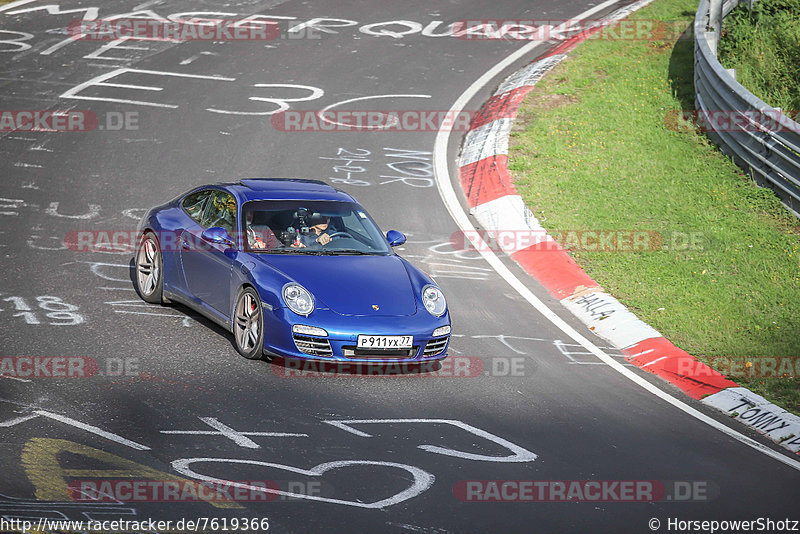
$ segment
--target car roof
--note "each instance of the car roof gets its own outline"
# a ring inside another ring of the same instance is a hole
[[[215,184],[226,189],[235,195],[241,203],[254,200],[320,200],[354,202],[355,200],[348,194],[331,186],[323,181],[310,179],[296,178],[248,178],[236,182]]]

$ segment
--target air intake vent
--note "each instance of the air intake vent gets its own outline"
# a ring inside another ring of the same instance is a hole
[[[445,349],[449,340],[449,336],[444,336],[446,337],[431,339],[426,345],[423,355],[425,357],[433,356],[442,353]]]
[[[316,356],[332,356],[333,352],[328,340],[324,338],[318,338],[294,334],[293,336],[296,347],[302,352],[308,354]]]

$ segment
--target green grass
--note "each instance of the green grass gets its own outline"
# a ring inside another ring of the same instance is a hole
[[[662,249],[644,252],[605,252],[571,251],[574,258],[596,281],[679,347],[697,356],[761,357],[768,356],[800,356],[800,224],[767,189],[758,188],[703,135],[690,128],[675,128],[677,112],[694,108],[692,39],[685,37],[679,40],[660,41],[593,39],[581,45],[527,96],[510,141],[510,170],[528,206],[549,230],[640,230],[660,232],[669,244],[671,236],[696,235],[697,245],[683,250]],[[736,378],[737,382],[800,414],[800,377],[760,380]],[[663,20],[689,29],[698,3],[693,0],[660,0],[634,15],[638,18]]]
[[[737,80],[750,91],[773,107],[794,111],[800,110],[800,0],[759,0],[755,5],[753,12],[748,11],[744,2],[726,17],[723,27],[723,36],[718,46],[720,62],[727,68],[735,68]]]

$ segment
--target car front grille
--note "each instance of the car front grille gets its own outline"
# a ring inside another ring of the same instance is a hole
[[[415,346],[409,349],[365,349],[354,346],[343,346],[342,349],[343,356],[349,358],[374,358],[401,359],[412,358],[417,354],[418,346]]]
[[[333,352],[328,339],[295,334],[293,336],[296,347],[302,352],[308,354],[316,356],[332,356]]]
[[[439,354],[444,351],[447,345],[448,339],[449,341],[449,336],[444,336],[446,337],[436,338],[431,340],[427,343],[423,353],[423,357],[433,356]]]

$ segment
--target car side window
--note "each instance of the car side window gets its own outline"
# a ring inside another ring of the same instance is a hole
[[[236,212],[236,202],[232,195],[223,191],[214,191],[207,201],[200,224],[205,228],[220,227],[226,230],[229,234],[233,235],[235,226]]]
[[[205,203],[212,191],[210,190],[202,190],[191,194],[184,198],[182,205],[185,212],[194,220],[199,223],[201,220]]]

